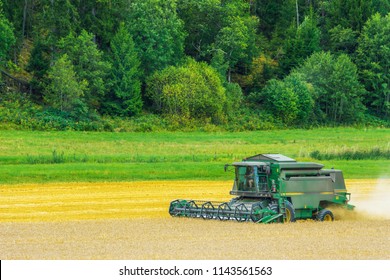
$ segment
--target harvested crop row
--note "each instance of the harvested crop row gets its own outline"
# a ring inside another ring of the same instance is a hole
[[[388,216],[368,215],[359,211],[335,213],[338,221],[331,223],[304,221],[291,224],[277,224],[261,225],[250,223],[227,222],[169,217],[167,210],[170,201],[178,197],[190,197],[197,199],[227,200],[231,182],[175,181],[173,182],[95,183],[0,186],[0,259],[7,259],[390,259],[390,220]],[[352,202],[358,205],[365,201],[371,203],[371,199],[378,196],[375,190],[384,185],[384,191],[380,193],[381,200],[373,202],[377,206],[388,200],[390,180],[348,180],[348,188],[356,199]]]
[[[92,219],[123,218],[168,217],[168,211],[169,202],[177,197],[193,197],[199,199],[210,197],[217,200],[225,200],[229,199],[230,182],[180,181],[160,182],[101,183],[68,183],[24,185],[6,185],[0,186],[0,222],[11,221],[58,221]]]
[[[160,218],[169,216],[167,211],[170,201],[179,198],[188,198],[204,200],[225,201],[230,199],[229,191],[231,187],[231,182],[197,181],[156,181],[152,182],[102,183],[69,183],[22,185],[0,185],[0,222],[31,221],[60,221],[94,219],[121,218]],[[363,210],[369,208],[369,199],[374,204],[372,208],[377,210],[389,196],[390,191],[390,180],[348,180],[347,185],[348,189],[352,194],[353,203],[364,205]]]

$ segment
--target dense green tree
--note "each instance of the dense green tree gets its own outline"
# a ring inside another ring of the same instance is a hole
[[[372,14],[378,13],[382,15],[382,16],[386,16],[390,11],[390,0],[372,0],[372,5],[373,11],[372,9]]]
[[[253,4],[253,13],[257,15],[260,19],[260,24],[259,28],[262,33],[269,39],[271,39],[274,32],[277,24],[281,24],[281,20],[282,20],[287,22],[284,27],[290,26],[291,22],[291,16],[294,12],[288,13],[291,15],[287,17],[281,15],[282,11],[288,7],[290,11],[294,11],[292,5],[286,4],[286,0],[255,0]]]
[[[228,116],[230,120],[236,120],[237,114],[238,112],[242,111],[243,108],[247,108],[244,104],[244,97],[243,92],[239,84],[237,83],[225,83],[224,85],[226,92],[226,101],[224,109],[224,113]]]
[[[216,50],[215,50],[212,58],[211,61],[210,65],[216,69],[220,76],[221,81],[225,81],[227,76],[226,75],[229,68],[229,64],[225,61],[225,56],[223,51],[219,49],[218,49]]]
[[[63,112],[71,113],[74,116],[79,116],[87,113],[87,108],[83,100],[83,92],[87,83],[85,80],[80,82],[78,81],[72,64],[67,55],[68,54],[64,54],[55,62],[48,72],[48,77],[49,83],[45,90],[44,101],[50,106]]]
[[[328,48],[334,52],[335,53],[339,53],[354,54],[355,50],[356,50],[357,44],[358,32],[353,30],[350,28],[344,28],[340,25],[337,25],[337,26],[329,30],[329,44]]]
[[[291,69],[296,67],[300,65],[303,61],[313,53],[321,50],[320,43],[320,31],[317,25],[317,21],[314,15],[312,14],[309,16],[305,17],[304,21],[300,24],[292,38],[289,38],[285,40],[283,51],[284,51],[284,55],[280,61],[280,67],[282,70],[282,75],[287,75]]]
[[[236,17],[229,26],[227,26],[221,29],[216,39],[216,48],[222,50],[225,55],[225,59],[228,64],[228,80],[230,83],[231,77],[231,72],[238,62],[247,58],[246,50],[248,49],[249,45],[249,33],[247,27],[241,18]]]
[[[253,13],[259,17],[260,21],[259,29],[264,36],[269,39],[271,43],[267,48],[277,55],[279,51],[278,49],[283,45],[285,39],[289,37],[289,32],[285,32],[292,26],[296,29],[303,21],[305,17],[310,15],[311,10],[317,11],[321,1],[301,0],[253,0],[255,1],[250,1]]]
[[[155,110],[167,116],[172,119],[178,118],[178,122],[185,123],[192,119],[206,121],[210,120],[213,123],[221,123],[225,117],[223,110],[226,102],[226,93],[218,74],[216,70],[212,67],[203,62],[197,62],[190,58],[183,66],[171,66],[156,72],[147,80],[147,95],[152,100]]]
[[[88,84],[84,92],[86,102],[91,109],[100,110],[104,97],[108,90],[107,80],[108,80],[111,64],[103,59],[103,52],[98,49],[96,44],[93,39],[93,35],[84,30],[83,30],[79,36],[76,36],[71,33],[60,41],[59,45],[62,52],[66,53],[73,64],[77,76],[80,81],[85,80]]]
[[[32,75],[31,83],[33,87],[33,99],[40,102],[48,82],[46,74],[49,68],[53,64],[57,57],[58,49],[58,41],[65,36],[78,29],[78,12],[69,0],[60,0],[56,1],[48,0],[28,0],[24,5],[23,19],[34,24],[28,29],[31,34],[27,37],[32,37],[33,41],[33,45],[30,57],[28,62],[27,69]]]
[[[254,58],[250,66],[249,67],[247,75],[240,75],[242,76],[235,75],[234,79],[239,83],[242,88],[246,93],[257,92],[261,91],[264,87],[267,82],[268,81],[277,76],[277,71],[278,63],[268,55],[263,53],[259,56]]]
[[[284,82],[280,80],[273,79],[268,82],[266,86],[263,90],[261,94],[264,101],[264,109],[272,113],[276,118],[280,120],[284,123],[289,125],[293,123],[297,117],[299,112],[298,105],[298,96],[294,93],[293,89],[287,86]]]
[[[257,34],[258,26],[258,18],[250,14],[250,4],[248,1],[236,0],[203,0],[199,1],[191,0],[178,0],[179,16],[183,19],[185,28],[188,33],[185,43],[185,49],[187,54],[192,56],[199,60],[204,60],[208,62],[223,54],[224,60],[228,65],[227,78],[230,82],[232,72],[246,74],[245,72],[250,65],[253,59],[258,53],[257,41],[259,37]]]
[[[224,111],[227,115],[229,117],[234,119],[237,113],[237,111],[241,109],[243,102],[244,98],[242,89],[238,83],[232,83],[227,81],[227,73],[229,66],[227,62],[225,61],[224,54],[222,50],[215,50],[210,66],[212,66],[217,72],[222,83],[225,88],[226,92],[226,102],[225,106]]]
[[[34,19],[36,23],[34,27],[35,38],[39,39],[40,43],[47,45],[51,49],[52,59],[55,59],[54,52],[56,51],[57,43],[60,39],[72,32],[77,31],[79,22],[79,18],[77,10],[71,2],[70,0],[39,0],[34,3],[35,8]]]
[[[305,81],[302,76],[296,73],[292,73],[283,80],[286,87],[291,89],[297,97],[298,101],[297,108],[298,106],[298,112],[296,118],[295,123],[300,124],[306,124],[314,120],[314,90],[313,86]]]
[[[284,80],[270,79],[261,92],[251,94],[250,99],[254,101],[271,114],[284,123],[288,125],[295,124],[306,124],[313,120],[314,99],[313,97],[314,91],[312,85],[304,81],[303,77],[299,74],[294,74],[287,76]]]
[[[106,107],[115,114],[125,116],[130,116],[140,114],[142,107],[141,90],[140,73],[139,68],[140,64],[134,44],[133,40],[125,26],[122,24],[111,42],[111,48],[112,52],[111,54],[112,70],[111,78],[113,90],[113,94],[109,96],[106,102]]]
[[[364,107],[362,104],[362,98],[364,94],[364,87],[359,83],[356,65],[351,60],[347,55],[343,54],[337,57],[328,52],[318,52],[309,57],[302,66],[294,72],[300,74],[305,81],[313,85],[315,104],[315,110],[317,117],[321,120],[321,115],[325,116],[322,121],[330,121],[334,123],[350,123],[357,122],[364,111]]]
[[[242,74],[247,74],[246,72],[252,62],[253,58],[258,55],[257,45],[259,37],[257,31],[259,22],[258,18],[250,15],[250,7],[248,1],[234,0],[229,0],[225,1],[222,1],[223,8],[222,13],[222,26],[215,39],[214,49],[219,49],[223,51],[225,55],[225,60],[229,65],[227,77],[228,81],[231,82],[231,73],[234,72]]]
[[[185,33],[182,20],[178,16],[176,10],[176,0],[135,0],[131,2],[130,9],[126,23],[135,43],[144,73],[147,76],[157,70],[161,70],[170,65],[177,65],[183,57],[184,51],[184,45]]]
[[[309,14],[310,9],[316,7],[318,1],[302,0],[254,0],[251,6],[253,13],[257,15],[260,19],[260,29],[263,34],[277,45],[284,39],[286,34],[285,31],[293,24],[297,28],[301,23],[305,16]]]
[[[33,21],[32,19],[34,10],[33,9],[35,0],[3,0],[3,7],[5,15],[14,27],[15,38],[21,39],[26,37],[30,38],[32,35],[32,27]]]
[[[368,20],[359,39],[359,43],[357,51],[357,64],[359,67],[361,79],[367,90],[368,91],[364,101],[367,107],[378,114],[386,117],[390,117],[390,14],[382,16],[378,13]]]
[[[126,15],[129,11],[129,0],[118,0],[114,1],[110,0],[71,0],[71,1],[77,9],[79,15],[81,28],[95,35],[94,39],[100,48],[105,50],[109,48],[109,44],[114,34],[112,31],[118,29],[119,23],[124,21]]]
[[[184,21],[184,27],[188,34],[185,40],[185,53],[197,59],[204,59],[208,60],[210,56],[210,51],[217,35],[222,26],[223,13],[222,12],[223,8],[221,4],[221,0],[178,0],[177,4],[178,10],[178,16]]]
[[[34,103],[43,104],[49,102],[50,93],[54,93],[54,72],[63,75],[68,72],[71,78],[65,82],[71,85],[73,79],[82,87],[81,104],[71,103],[75,109],[65,109],[73,114],[87,112],[91,118],[94,112],[122,116],[132,116],[155,109],[160,113],[171,118],[178,112],[178,118],[219,123],[233,118],[238,111],[246,116],[254,112],[247,109],[252,101],[257,112],[266,109],[265,115],[289,125],[304,125],[310,122],[352,123],[368,112],[386,121],[390,120],[389,60],[390,30],[389,24],[390,0],[140,0],[0,0],[0,64],[3,74],[2,87],[24,92]],[[55,111],[62,108],[54,104]],[[151,75],[157,84],[152,85]]]
[[[38,38],[34,44],[28,64],[26,70],[32,74],[32,78],[30,82],[32,86],[33,91],[32,92],[32,98],[37,102],[41,102],[42,100],[43,93],[48,82],[47,79],[47,73],[50,67],[51,61],[51,56],[49,55],[50,51],[48,46],[43,43],[42,44]]]
[[[329,2],[324,5],[324,9],[323,13],[326,18],[327,29],[330,29],[334,27],[339,25],[344,28],[351,28],[352,30],[360,32],[362,29],[364,24],[373,12],[373,0],[334,0],[332,1],[322,1],[325,2]]]
[[[13,28],[11,24],[8,20],[4,15],[2,7],[2,3],[1,0],[0,1],[0,66],[2,66],[7,57],[9,51],[12,45],[14,45],[16,40],[13,32]]]
[[[320,15],[320,23],[322,30],[322,41],[324,48],[332,51],[341,52],[352,54],[355,52],[357,44],[357,38],[361,32],[366,21],[375,13],[379,13],[383,16],[390,12],[390,0],[336,0],[330,1],[324,0],[319,2],[318,14]]]

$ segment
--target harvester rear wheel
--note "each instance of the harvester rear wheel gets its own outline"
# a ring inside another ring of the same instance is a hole
[[[285,222],[295,222],[295,210],[292,204],[293,203],[291,203],[287,200],[285,201],[286,209],[286,217],[284,221]]]
[[[326,209],[324,209],[320,210],[317,214],[316,219],[319,221],[334,221],[334,216],[332,212],[330,210]]]

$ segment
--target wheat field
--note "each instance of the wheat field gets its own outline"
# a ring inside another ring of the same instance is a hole
[[[388,202],[390,198],[390,178],[380,180],[347,180],[347,188],[353,194],[351,203],[357,206],[353,212],[335,210],[336,221],[332,223],[323,223],[311,221],[300,221],[296,223],[260,225],[251,223],[225,222],[196,219],[171,218],[168,213],[169,201],[179,198],[186,198],[222,201],[230,199],[231,181],[167,181],[116,183],[66,183],[46,184],[0,185],[0,259],[141,259],[296,259],[300,260],[315,259],[390,259],[390,208]]]

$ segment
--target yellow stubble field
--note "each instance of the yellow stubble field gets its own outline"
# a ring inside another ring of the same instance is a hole
[[[186,198],[219,201],[226,201],[230,199],[231,182],[189,181],[167,181],[115,183],[76,183],[17,185],[4,185],[0,187],[0,259],[190,259],[295,259],[299,260],[316,259],[390,259],[390,178],[380,180],[347,180],[347,188],[353,194],[351,203],[357,206],[355,212],[335,211],[336,221],[332,223],[323,223],[311,221],[301,221],[289,224],[261,224],[213,221],[197,219],[171,218],[167,212],[170,201],[179,198]]]

